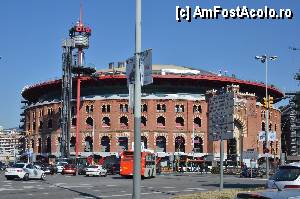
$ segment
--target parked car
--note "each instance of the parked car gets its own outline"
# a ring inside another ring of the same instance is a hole
[[[107,176],[107,170],[105,169],[100,165],[91,165],[87,167],[86,170],[86,176]]]
[[[86,173],[86,171],[87,165],[81,164],[80,163],[77,167],[78,175],[85,175]]]
[[[7,167],[4,163],[0,162],[0,171],[4,171]]]
[[[46,177],[45,172],[40,169],[32,164],[22,163],[18,163],[9,168],[7,168],[5,172],[5,178],[6,176],[7,180],[15,179],[22,179],[26,181],[26,180],[33,179],[38,179],[45,180]]]
[[[107,157],[104,162],[102,166],[103,166],[104,169],[106,169],[108,174],[112,174],[112,175],[120,173],[120,160],[119,158],[115,158]]]
[[[61,173],[64,167],[64,166],[68,164],[68,162],[58,162],[56,165],[56,171],[57,173]]]
[[[293,163],[282,166],[280,166],[276,173],[272,176],[271,176],[267,182],[266,187],[270,189],[278,189],[280,190],[288,188],[296,188],[300,189],[300,162],[296,162],[298,163]]]
[[[77,171],[76,165],[74,164],[66,164],[66,166],[65,164],[61,173],[62,175],[67,174],[69,174],[76,175]]]
[[[56,174],[56,169],[53,165],[45,163],[45,164],[42,165],[41,168],[45,173],[45,174],[49,174],[54,175],[55,172]]]
[[[300,192],[299,190],[291,189],[289,190],[277,191],[271,190],[259,192],[252,192],[242,193],[238,193],[235,199],[295,199],[300,197]]]
[[[241,170],[240,177],[250,178],[263,177],[263,173],[260,169],[254,168],[253,167],[251,172],[251,168],[245,168],[245,167]],[[251,173],[252,171],[252,175],[251,177]]]

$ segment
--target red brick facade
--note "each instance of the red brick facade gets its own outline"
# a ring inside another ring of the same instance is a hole
[[[191,153],[193,149],[192,143],[193,131],[194,126],[194,135],[201,138],[203,142],[203,149],[202,153],[219,153],[219,143],[208,141],[208,102],[204,99],[195,100],[175,99],[143,99],[141,105],[147,105],[147,111],[142,111],[142,114],[147,120],[146,126],[142,126],[142,136],[147,137],[147,148],[157,151],[156,144],[157,137],[162,136],[166,138],[166,152],[172,153],[176,151],[175,146],[175,138],[181,136],[184,138],[184,152]],[[133,110],[128,108],[128,112],[126,112],[127,99],[111,99],[107,100],[86,100],[82,101],[80,109],[80,124],[79,147],[79,154],[83,154],[85,147],[85,138],[89,136],[93,139],[93,153],[101,153],[101,137],[108,136],[110,140],[110,152],[119,152],[122,150],[119,145],[119,137],[128,137],[128,149],[131,149],[133,140]],[[29,145],[35,153],[50,153],[55,154],[59,153],[59,143],[58,138],[61,132],[59,127],[60,119],[60,103],[54,103],[47,105],[43,105],[31,107],[26,110],[26,125],[25,127],[29,137]],[[264,111],[261,106],[257,105],[257,97],[252,95],[244,95],[240,94],[239,97],[245,99],[245,103],[235,106],[235,119],[239,124],[242,130],[240,135],[236,135],[237,143],[237,153],[239,153],[240,139],[243,139],[243,150],[254,149],[261,153],[263,149],[262,143],[258,142],[258,132],[262,130],[262,123],[265,119]],[[270,122],[272,125],[271,129],[277,132],[277,140],[273,144],[272,154],[279,155],[280,151],[280,144],[281,128],[280,123],[281,119],[280,112],[273,108],[270,112]],[[128,127],[120,125],[120,117],[128,117]],[[161,116],[165,118],[165,126],[157,124],[157,119]],[[201,126],[194,125],[194,118],[200,117]],[[86,124],[87,117],[92,117],[94,126]],[[110,105],[110,111],[103,112],[102,105]],[[157,110],[159,105],[165,105],[166,111],[162,110]],[[109,118],[109,124],[103,124],[103,117]],[[71,131],[71,137],[75,135],[75,126],[73,125]],[[225,154],[227,150],[227,142],[225,142]],[[43,123],[42,128],[39,128],[41,120]],[[183,118],[183,126],[179,126]],[[178,113],[174,110],[179,107],[183,109],[177,109]],[[195,111],[195,107],[202,107]],[[39,143],[39,137],[41,140],[41,147]],[[48,145],[51,139],[51,147]],[[124,109],[120,110],[122,104]],[[75,117],[76,113],[71,114]],[[179,118],[176,123],[177,116]]]

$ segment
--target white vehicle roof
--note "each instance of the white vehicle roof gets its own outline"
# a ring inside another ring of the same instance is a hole
[[[23,167],[25,167],[29,164],[25,163],[17,163],[13,165],[12,168],[15,168],[15,165],[18,165],[23,164]]]
[[[300,167],[300,162],[292,162],[294,163],[290,163],[284,166],[293,166]]]

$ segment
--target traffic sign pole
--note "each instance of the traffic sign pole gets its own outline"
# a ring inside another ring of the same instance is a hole
[[[224,151],[224,141],[221,137],[220,144],[220,186],[219,190],[222,191],[223,189],[223,183],[224,185],[223,178],[223,167]]]
[[[141,173],[141,117],[141,82],[140,65],[141,43],[141,0],[136,0],[136,13],[135,36],[135,73],[134,96],[134,144],[134,163],[133,186],[133,191],[132,198],[135,199],[140,199]]]

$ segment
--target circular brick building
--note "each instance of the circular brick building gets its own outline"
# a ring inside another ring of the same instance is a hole
[[[215,153],[219,154],[219,143],[208,141],[208,105],[209,91],[218,90],[225,87],[228,91],[235,92],[238,101],[234,106],[234,138],[225,142],[225,154],[239,157],[242,151],[249,149],[263,153],[264,143],[259,142],[259,132],[265,130],[265,111],[261,104],[265,95],[265,84],[243,80],[232,77],[210,73],[206,71],[172,65],[153,65],[153,83],[142,88],[142,104],[141,109],[142,113],[141,122],[142,126],[141,133],[143,143],[145,148],[153,150],[159,154],[172,154],[177,152],[192,153],[198,156]],[[93,154],[106,155],[120,152],[126,149],[131,149],[133,140],[133,112],[128,103],[128,92],[124,67],[98,71],[99,77],[95,78],[83,77],[81,83],[81,92],[80,121],[76,120],[76,89],[73,87],[72,116],[72,123],[70,145],[71,156],[75,154],[75,131],[76,123],[80,122],[79,143],[79,155],[86,156]],[[35,154],[59,156],[61,131],[60,127],[61,97],[61,80],[56,80],[25,87],[21,94],[27,102],[24,112],[24,129],[27,133],[28,141],[28,147],[32,149]],[[272,108],[270,112],[269,129],[276,132],[276,139],[270,143],[270,149],[272,154],[278,157],[280,152],[281,118],[279,109]],[[283,93],[271,85],[268,89],[270,95],[276,99],[283,97]],[[77,85],[74,78],[73,85]]]

